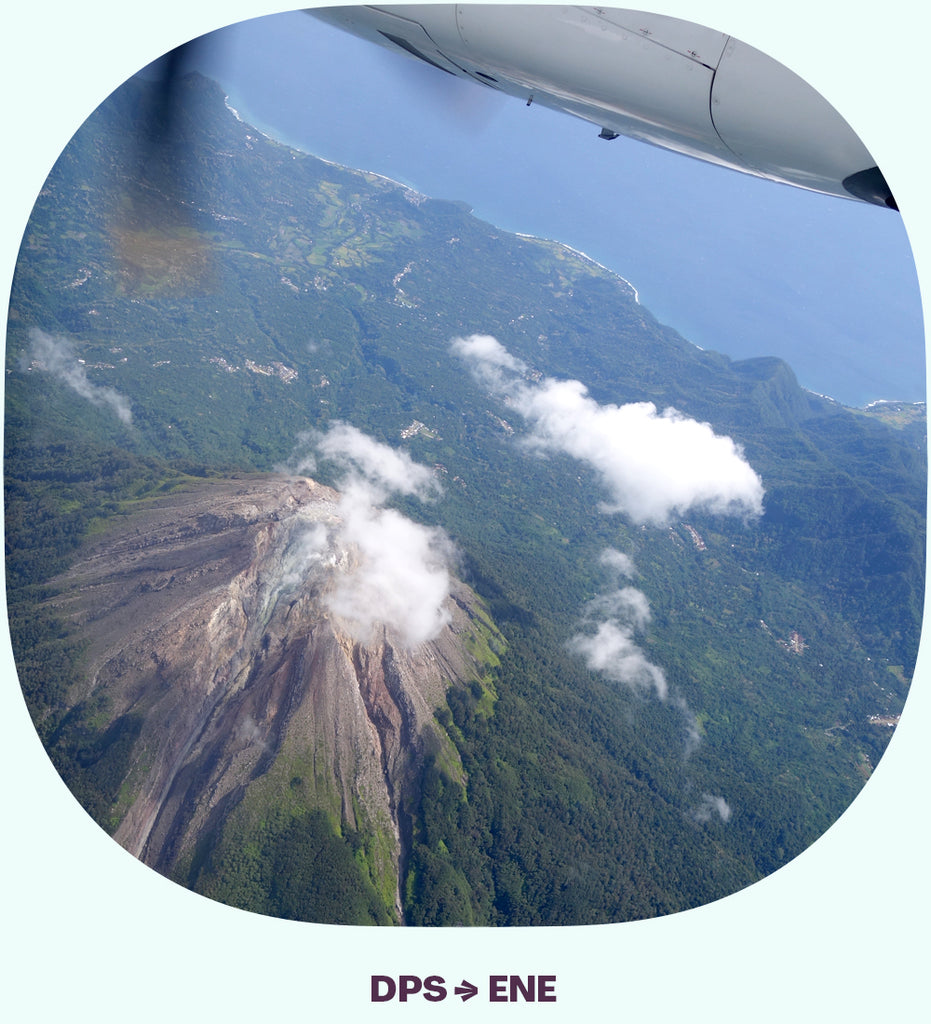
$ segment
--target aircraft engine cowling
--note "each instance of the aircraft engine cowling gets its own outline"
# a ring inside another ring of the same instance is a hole
[[[749,174],[819,192],[896,208],[891,192],[869,151],[835,109],[817,92],[789,69],[752,47],[722,33],[678,19],[625,9],[526,5],[432,4],[312,9],[308,12],[368,40],[426,62],[441,70],[534,103],[573,114],[598,126],[604,140],[623,135]]]

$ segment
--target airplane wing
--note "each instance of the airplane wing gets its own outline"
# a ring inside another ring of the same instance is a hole
[[[574,115],[598,126],[600,138],[610,140],[623,135],[739,171],[818,192],[897,209],[889,187],[866,147],[834,108],[797,75],[754,48],[717,31],[667,16],[614,8],[528,5],[429,4],[316,8],[307,12],[358,36],[489,88]]]

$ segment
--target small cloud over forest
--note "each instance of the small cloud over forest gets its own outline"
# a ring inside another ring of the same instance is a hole
[[[132,425],[132,415],[129,400],[111,387],[97,385],[88,380],[86,369],[80,360],[73,344],[66,338],[49,334],[34,326],[30,331],[29,359],[35,367],[51,374],[78,394],[96,406],[110,409],[125,425]]]

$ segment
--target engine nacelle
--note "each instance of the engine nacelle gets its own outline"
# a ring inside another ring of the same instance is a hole
[[[717,31],[665,16],[612,8],[433,4],[312,9],[308,12],[374,42],[499,91],[575,115],[600,127],[602,139],[623,135],[736,170],[815,191],[896,208],[890,190],[866,147],[834,108],[796,74],[754,48]]]

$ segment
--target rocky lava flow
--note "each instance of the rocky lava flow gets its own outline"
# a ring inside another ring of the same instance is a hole
[[[86,673],[71,697],[74,704],[104,695],[105,726],[131,714],[142,722],[118,801],[115,839],[146,863],[167,875],[220,827],[251,786],[264,786],[266,800],[293,800],[287,784],[299,777],[305,806],[323,810],[340,826],[379,836],[382,880],[393,879],[398,916],[397,882],[403,867],[404,808],[426,754],[441,752],[448,769],[461,772],[454,746],[433,716],[449,686],[475,678],[481,667],[468,652],[472,640],[490,627],[470,589],[452,579],[448,622],[434,639],[409,648],[388,628],[379,625],[363,643],[349,621],[331,612],[326,599],[339,577],[352,572],[358,553],[338,543],[339,494],[308,479],[259,478],[213,482],[165,498],[128,517],[85,554],[64,579],[57,609],[82,628],[88,642]]]

